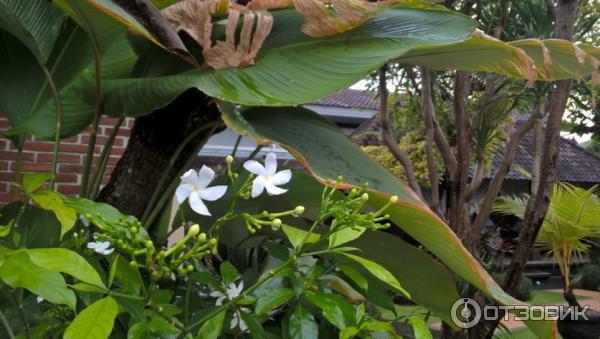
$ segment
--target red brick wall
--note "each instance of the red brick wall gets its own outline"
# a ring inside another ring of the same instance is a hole
[[[66,139],[61,142],[56,181],[59,192],[72,196],[79,193],[82,179],[83,166],[90,136],[88,129],[78,135]],[[14,186],[9,184],[15,180],[15,162],[17,158],[17,150],[11,141],[3,137],[3,132],[9,128],[9,124],[6,118],[0,113],[0,205],[4,205],[13,198]],[[53,143],[51,142],[37,140],[33,137],[29,137],[26,141],[23,154],[22,167],[22,172],[50,172],[53,152]],[[131,129],[133,125],[133,119],[127,119],[123,123],[114,142],[113,149],[108,161],[107,170],[102,183],[106,183],[111,172],[122,155],[127,144]],[[110,118],[102,118],[99,126],[94,161],[97,160],[117,120]]]

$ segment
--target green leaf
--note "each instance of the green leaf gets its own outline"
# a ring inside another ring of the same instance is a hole
[[[353,306],[343,298],[337,295],[318,292],[306,291],[305,297],[312,303],[321,309],[324,317],[332,324],[340,330],[344,330],[347,327],[356,325],[355,313]]]
[[[451,11],[410,8],[390,9],[360,27],[334,36],[316,39],[308,37],[301,30],[305,18],[293,9],[271,11],[274,20],[272,29],[257,57],[255,65],[248,67],[219,70],[207,69],[198,69],[183,73],[149,78],[106,80],[104,86],[106,112],[114,114],[125,112],[130,116],[141,116],[164,106],[187,89],[195,87],[212,97],[248,105],[283,106],[311,102],[346,88],[355,83],[389,60],[397,58],[413,48],[428,45],[446,45],[467,39],[476,27],[475,21]],[[89,102],[93,102],[95,92],[92,78],[81,89],[83,97]],[[155,60],[157,68],[163,68],[170,60]],[[224,41],[224,32],[216,31],[213,37]],[[315,73],[322,79],[315,86]]]
[[[278,287],[268,291],[264,294],[259,297],[256,303],[255,310],[255,314],[260,315],[265,314],[274,309],[284,304],[288,301],[295,296],[295,291],[291,289],[282,287]]]
[[[253,339],[267,339],[267,337],[263,328],[260,322],[252,314],[241,311],[240,310],[240,314],[242,319],[246,324],[247,325],[251,335]]]
[[[413,327],[413,328],[415,335],[415,339],[431,339],[433,338],[431,333],[427,325],[424,320],[420,317],[416,316],[413,316],[408,319]]]
[[[120,255],[116,254],[113,259],[112,263],[111,264],[108,278],[107,287],[109,288],[112,286],[117,269]]]
[[[291,243],[294,248],[297,249],[308,234],[308,232],[295,227],[283,224],[282,229]],[[308,237],[305,244],[315,243],[321,238],[320,234],[312,232]]]
[[[225,285],[228,285],[236,280],[241,276],[239,272],[237,270],[229,261],[225,261],[220,265],[219,269]]]
[[[127,333],[127,339],[143,339],[148,337],[148,332],[147,334],[148,327],[145,323],[139,322],[130,327]]]
[[[77,315],[71,324],[67,328],[64,334],[64,339],[99,339],[108,338],[112,331],[114,321],[119,311],[119,308],[117,303],[112,297],[108,296],[95,302],[87,307]]]
[[[358,334],[360,330],[358,328],[354,327],[348,327],[346,328],[340,332],[339,339],[349,339],[353,337]]]
[[[360,237],[364,233],[366,229],[364,228],[356,230],[350,227],[349,228],[345,228],[332,234],[329,239],[329,248],[331,249],[356,239]]]
[[[68,286],[75,290],[83,292],[100,293],[105,293],[106,289],[101,288],[94,285],[92,285],[85,283],[75,283],[77,284],[70,285]]]
[[[82,257],[77,253],[67,249],[61,248],[50,248],[48,249],[30,249],[24,250],[34,264],[50,271],[65,273],[70,275],[83,282],[106,289],[106,287],[96,270]]]
[[[0,239],[3,238],[7,237],[10,233],[13,225],[14,225],[15,220],[13,219],[14,220],[10,220],[7,225],[0,225]]]
[[[45,62],[49,57],[66,16],[56,7],[50,2],[43,0],[30,0],[26,1],[16,0],[0,0],[0,29],[6,30],[14,36],[30,50],[40,62]]]
[[[50,173],[25,173],[23,177],[23,186],[27,195],[32,193],[44,185],[48,181],[50,181],[54,176]]]
[[[70,230],[73,228],[77,219],[77,215],[74,209],[65,205],[60,194],[53,191],[42,191],[32,194],[31,196],[34,202],[42,208],[53,212],[61,225],[61,238]]]
[[[398,202],[386,210],[392,222],[434,254],[437,258],[454,272],[493,299],[504,305],[524,304],[508,295],[465,248],[456,234],[411,191],[408,187],[366,155],[360,148],[351,141],[332,123],[315,113],[302,108],[251,108],[238,113],[231,106],[220,104],[224,120],[228,126],[243,135],[248,136],[261,143],[278,143],[296,157],[319,182],[332,185],[338,176],[343,176],[343,188],[361,187],[365,182],[369,183],[369,203],[373,208],[378,209],[385,205],[392,195],[399,196]],[[552,337],[556,332],[556,323],[549,321],[529,321],[525,324],[540,337]],[[376,232],[367,232],[363,236]],[[280,128],[286,125],[290,128]]]
[[[190,278],[202,284],[208,285],[214,289],[219,288],[220,285],[213,274],[206,272],[200,271],[202,272],[194,272],[190,273]]]
[[[73,291],[68,288],[63,277],[60,273],[50,271],[34,264],[25,251],[16,251],[4,257],[0,264],[0,278],[8,285],[13,288],[24,288],[52,303],[67,305],[74,311],[76,304],[76,297]]]
[[[338,265],[338,266],[344,274],[354,281],[360,288],[366,291],[368,288],[368,280],[357,270],[352,267],[353,266],[346,265],[340,264],[342,265]]]
[[[386,268],[374,262],[364,258],[354,255],[346,253],[341,254],[359,263],[372,274],[376,277],[394,288],[399,291],[405,296],[410,299],[410,295],[400,284],[393,274],[389,272]]]
[[[204,323],[200,329],[196,338],[199,339],[217,339],[222,329],[226,313],[224,310],[215,315]]]
[[[299,303],[290,317],[289,324],[289,334],[291,339],[311,339],[318,338],[318,326],[314,319],[313,315],[305,308]]]
[[[360,330],[374,332],[385,332],[395,334],[395,330],[391,323],[373,320],[369,320],[361,324],[360,329]]]

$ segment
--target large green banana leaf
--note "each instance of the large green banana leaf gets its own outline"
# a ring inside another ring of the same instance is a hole
[[[223,118],[229,127],[262,143],[279,143],[284,147],[309,169],[313,176],[325,184],[332,184],[339,175],[343,176],[345,186],[349,188],[359,186],[368,181],[371,194],[370,202],[377,208],[386,203],[391,195],[398,195],[399,201],[388,210],[392,221],[429,250],[453,271],[499,303],[507,305],[517,305],[524,304],[505,293],[501,288],[462,244],[460,240],[444,222],[432,212],[428,208],[412,191],[386,170],[371,159],[344,135],[336,126],[314,112],[301,108],[250,108],[241,113],[236,111],[234,105],[222,104]],[[554,322],[532,321],[526,323],[540,338],[551,338],[556,336],[556,327]]]
[[[568,79],[577,79],[594,73],[598,73],[600,64],[597,58],[600,49],[588,45],[578,46],[568,41],[552,39],[548,40],[531,39],[519,40],[507,43],[489,37],[477,32],[468,40],[447,46],[427,46],[417,48],[395,60],[400,63],[414,65],[418,65],[437,70],[460,70],[483,71],[501,74],[513,78],[520,78],[530,80],[541,80],[546,81]]]
[[[254,105],[279,106],[300,104],[313,101],[344,89],[358,81],[384,63],[400,56],[416,47],[451,44],[467,39],[477,25],[471,19],[450,11],[399,8],[388,10],[364,25],[351,31],[325,38],[310,38],[300,31],[305,18],[293,9],[272,11],[274,21],[272,30],[259,53],[254,66],[219,70],[207,69],[197,69],[182,74],[140,79],[118,79],[105,81],[105,110],[110,114],[142,115],[164,106],[188,88],[196,87],[211,96],[232,102]],[[81,93],[88,102],[94,97],[95,86],[90,84],[81,88]],[[220,40],[223,32],[215,30],[216,38]]]

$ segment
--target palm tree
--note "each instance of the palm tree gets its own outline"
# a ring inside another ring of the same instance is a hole
[[[600,235],[600,200],[596,195],[597,185],[587,190],[567,183],[558,183],[554,185],[548,212],[536,240],[541,247],[547,249],[559,266],[563,281],[564,297],[571,306],[579,305],[573,293],[570,279],[570,268],[574,257],[587,253],[590,249],[591,239]],[[507,215],[512,215],[522,218],[530,197],[501,197],[496,201],[493,211]]]

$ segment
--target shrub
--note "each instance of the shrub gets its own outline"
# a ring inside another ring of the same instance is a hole
[[[514,297],[518,299],[523,301],[527,301],[531,299],[531,292],[533,287],[533,283],[531,279],[527,277],[522,276],[518,284]],[[505,272],[496,272],[491,274],[497,282],[502,283],[505,278]]]
[[[586,265],[579,270],[573,279],[572,282],[573,287],[578,288],[589,290],[599,290],[600,284],[600,265]]]

